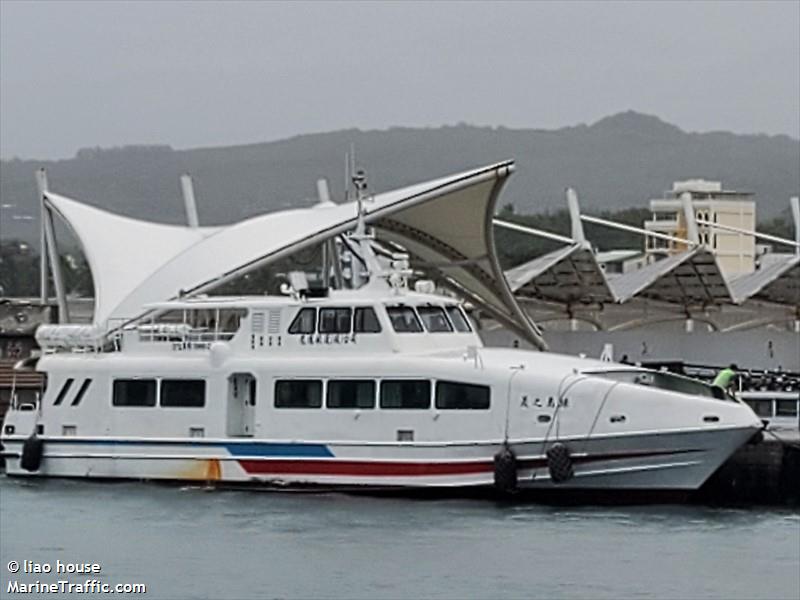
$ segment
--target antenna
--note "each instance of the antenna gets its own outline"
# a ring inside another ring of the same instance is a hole
[[[586,240],[582,222],[580,218],[580,211],[577,194],[573,188],[567,188],[566,195],[571,222],[571,238],[577,243],[584,244]]]
[[[325,240],[322,244],[322,279],[323,287],[328,288],[330,284],[330,267],[331,259],[338,260],[335,250],[335,245],[333,248],[330,240]],[[333,205],[330,195],[327,179],[321,178],[317,180],[318,206],[328,206]]]
[[[796,249],[796,253],[800,254],[800,197],[792,197],[790,200],[791,209],[793,217],[794,224],[795,238],[797,245]]]
[[[192,180],[189,174],[183,174],[180,179],[185,208],[187,223],[190,228],[195,228],[199,227],[199,222]]]

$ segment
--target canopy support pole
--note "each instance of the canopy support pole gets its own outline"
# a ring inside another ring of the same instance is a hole
[[[48,190],[48,185],[46,172],[44,168],[39,168],[36,173],[36,178],[40,216],[40,302],[42,306],[46,305],[49,299],[48,271],[47,258],[47,247],[45,227],[45,214],[44,195]]]
[[[51,211],[46,207],[43,214],[45,229],[45,239],[49,257],[50,264],[52,269],[55,288],[59,311],[58,320],[59,323],[69,323],[70,319],[66,296],[65,288],[56,242]]]
[[[183,174],[180,178],[185,209],[186,214],[187,224],[189,227],[194,229],[199,227],[199,221],[192,180],[189,174]]]

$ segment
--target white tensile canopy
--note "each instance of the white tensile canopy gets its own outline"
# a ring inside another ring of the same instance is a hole
[[[701,245],[690,250],[679,253],[660,260],[641,269],[609,280],[611,288],[620,303],[639,297],[687,306],[703,306],[723,304],[729,304],[733,302],[730,290],[713,253]]]
[[[134,285],[156,271],[165,261],[216,232],[219,228],[194,228],[155,223],[131,218],[108,212],[48,191],[44,193],[46,205],[62,218],[77,236],[92,273],[94,290],[94,324],[104,324],[115,315],[115,310],[124,300]]]
[[[244,274],[354,228],[358,217],[357,203],[336,204],[326,203],[310,208],[281,211],[258,216],[226,227],[214,228],[191,228],[157,224],[124,217],[86,206],[48,191],[44,200],[75,232],[83,248],[95,281],[95,324],[110,330],[147,315],[149,304],[203,293]],[[499,193],[513,169],[513,161],[508,161],[373,196],[364,201],[364,220],[375,227],[378,237],[401,245],[416,259],[429,266],[433,275],[511,329],[539,347],[545,346],[538,328],[518,306],[503,275],[494,248],[492,218]]]
[[[762,300],[767,302],[800,308],[800,254],[779,256],[758,270],[738,278],[731,282],[730,286],[735,300],[740,304],[750,299]]]

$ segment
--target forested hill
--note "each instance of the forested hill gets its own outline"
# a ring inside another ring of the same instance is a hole
[[[654,117],[628,111],[588,125],[551,130],[492,128],[463,125],[434,128],[395,128],[377,131],[348,130],[300,136],[282,141],[239,146],[178,150],[165,146],[132,146],[120,148],[80,150],[73,159],[57,161],[7,160],[0,165],[0,200],[4,206],[0,234],[5,239],[18,237],[35,242],[37,222],[8,218],[8,213],[36,215],[34,172],[39,166],[47,167],[51,189],[82,201],[136,217],[175,223],[184,221],[178,176],[187,171],[194,177],[201,224],[229,223],[257,213],[313,203],[316,178],[328,177],[335,200],[342,197],[345,152],[354,144],[359,164],[367,170],[371,190],[382,191],[509,158],[515,160],[518,168],[500,198],[500,205],[513,204],[517,213],[535,213],[564,206],[563,188],[576,187],[586,212],[646,206],[647,200],[670,188],[674,180],[700,177],[724,182],[725,187],[756,192],[759,219],[770,219],[787,210],[789,197],[800,191],[800,141],[786,136],[742,135],[721,132],[689,133]]]

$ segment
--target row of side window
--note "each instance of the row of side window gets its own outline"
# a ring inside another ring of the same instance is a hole
[[[354,309],[347,307],[328,307],[324,308],[304,307],[297,313],[288,330],[290,334],[315,334],[381,333],[381,326],[374,309],[370,307],[359,307]],[[413,307],[404,305],[387,306],[387,313],[395,333],[420,333],[424,331],[431,333],[465,333],[473,331],[468,320],[459,307],[450,305],[445,307],[430,305]]]
[[[378,399],[381,409],[429,409],[431,405],[431,380],[380,380]],[[376,405],[376,391],[378,386],[374,380],[362,379],[349,379],[347,380],[328,380],[326,385],[325,406],[330,409],[374,409]],[[434,400],[436,409],[449,410],[488,410],[491,402],[490,388],[486,386],[446,381],[437,381]],[[315,379],[276,380],[274,404],[277,409],[316,409],[322,407],[323,397],[323,381]]]
[[[423,410],[431,408],[431,393],[432,385],[430,380],[381,380],[379,387],[377,381],[366,379],[341,379],[324,381],[317,379],[291,379],[275,381],[274,407],[281,409],[311,409],[322,408],[324,394],[326,409],[375,409],[377,395],[381,409],[413,409]],[[206,404],[206,380],[164,379],[116,379],[113,383],[112,405],[118,407],[155,407],[158,399],[161,407],[203,408]],[[486,386],[446,381],[436,381],[434,407],[443,410],[489,410],[491,401],[490,387]]]
[[[160,407],[201,408],[205,406],[206,392],[206,380],[166,379],[159,380],[151,379],[116,379],[113,383],[112,405],[119,407],[156,407],[157,388],[160,384]]]
[[[387,306],[387,313],[396,333],[419,333],[425,331],[429,333],[465,333],[473,331],[467,319],[459,307],[451,305],[444,307],[433,305],[422,305],[414,307],[405,305]]]
[[[381,327],[373,307],[358,307],[354,309],[347,307],[333,307],[321,308],[305,307],[300,310],[291,324],[288,330],[290,334],[312,334],[316,333],[327,334],[374,333],[381,333]]]

